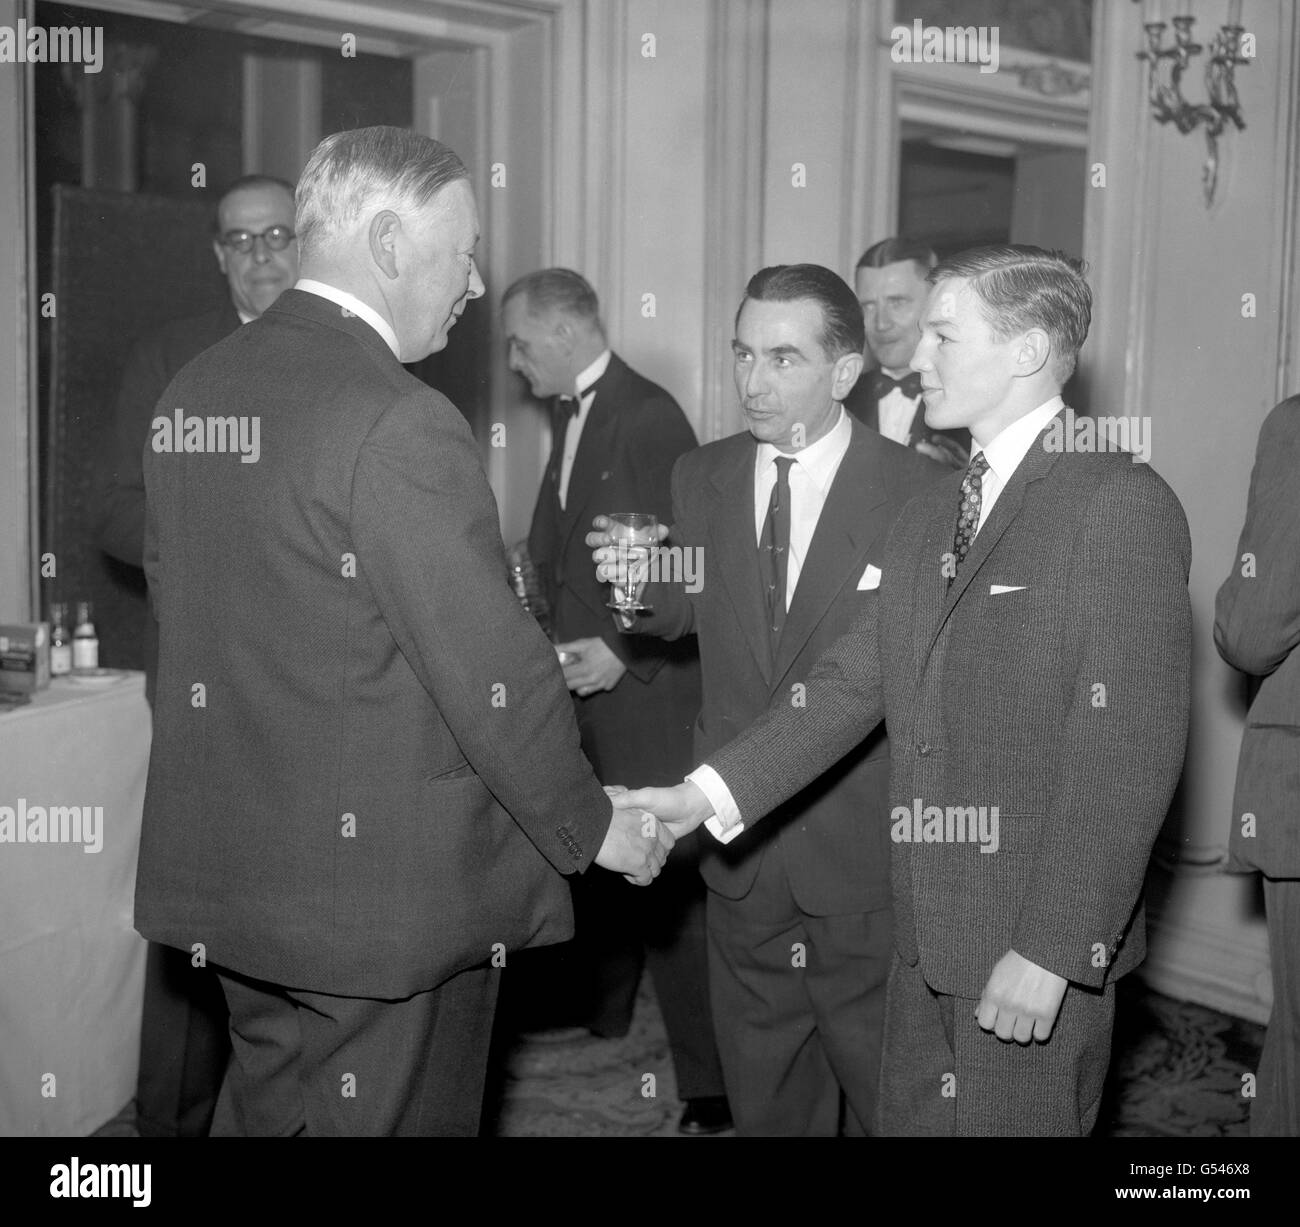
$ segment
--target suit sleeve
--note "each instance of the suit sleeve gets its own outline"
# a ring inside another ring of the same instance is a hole
[[[652,582],[645,585],[642,602],[651,607],[651,612],[637,616],[630,628],[623,628],[615,617],[618,628],[623,634],[649,636],[669,641],[681,638],[695,632],[695,607],[684,583]],[[687,480],[685,476],[683,461],[679,458],[672,468],[670,480],[671,528],[667,543],[671,547],[680,547],[683,551],[698,549],[699,535],[692,529],[687,509]],[[703,583],[705,560],[698,575]]]
[[[1086,526],[1073,559],[1070,601],[1084,627],[1056,773],[1011,945],[1020,955],[1070,980],[1091,987],[1101,987],[1137,904],[1150,854],[1183,768],[1190,700],[1191,616],[1187,584],[1191,551],[1185,516],[1171,489],[1145,465],[1125,465],[1098,489],[1084,518]]]
[[[474,771],[553,866],[563,874],[588,868],[598,853],[610,822],[610,804],[582,753],[572,705],[554,653],[534,619],[522,609],[505,582],[498,512],[470,432],[460,415],[442,398],[422,390],[404,397],[377,422],[359,452],[354,479],[352,521],[359,570],[370,585],[396,643],[436,705]]]
[[[876,628],[880,601],[878,592],[868,600],[850,628],[822,654],[807,677],[799,706],[790,695],[780,695],[748,729],[707,760],[725,783],[747,827],[799,792],[868,736],[884,717],[883,691]]]
[[[1217,592],[1214,631],[1215,643],[1223,660],[1246,673],[1261,676],[1271,674],[1300,642],[1300,399],[1279,404],[1263,423],[1250,484],[1246,516],[1230,575]]]
[[[145,501],[142,455],[150,435],[150,426],[157,403],[169,383],[160,345],[147,338],[132,349],[123,372],[115,405],[109,469],[101,481],[101,512],[97,526],[97,542],[103,550],[119,560],[138,567],[143,566]]]
[[[673,510],[672,475],[678,458],[696,448],[696,437],[679,407],[671,399],[661,398],[647,403],[633,421],[627,444],[633,469],[638,507],[651,511],[661,523],[671,523]],[[614,613],[611,628],[602,638],[633,676],[644,683],[651,682],[668,656],[668,649],[651,647],[651,640],[640,640],[634,647],[622,633]],[[681,637],[651,633],[652,637],[664,639]]]

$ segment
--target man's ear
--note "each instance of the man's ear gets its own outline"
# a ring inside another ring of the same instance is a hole
[[[399,273],[396,247],[401,228],[401,220],[392,210],[382,210],[371,219],[368,232],[369,250],[373,261],[389,280],[395,280]]]
[[[1015,355],[1017,377],[1029,377],[1038,373],[1046,364],[1051,357],[1052,347],[1050,338],[1044,330],[1039,328],[1032,328],[1021,337]]]
[[[213,239],[213,250],[217,260],[220,271],[223,276],[227,275],[227,254],[226,249],[218,240]]]
[[[864,365],[863,355],[859,353],[844,354],[834,363],[832,377],[832,398],[841,402],[850,392],[860,375]]]
[[[571,322],[564,316],[557,313],[553,334],[556,339],[556,348],[566,356],[572,354],[577,342],[577,334]]]

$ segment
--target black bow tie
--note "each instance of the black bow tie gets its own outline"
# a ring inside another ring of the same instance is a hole
[[[919,372],[909,372],[900,380],[894,379],[882,370],[878,369],[872,372],[872,390],[877,400],[883,399],[888,393],[896,388],[900,390],[905,398],[914,399],[922,395],[922,387]]]

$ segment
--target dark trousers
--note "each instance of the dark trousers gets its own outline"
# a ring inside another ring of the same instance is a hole
[[[193,967],[188,952],[149,942],[146,965],[137,1096],[137,1126],[141,1137],[207,1137],[230,1052],[227,1008],[217,976],[210,967]]]
[[[598,1035],[624,1035],[631,1023],[635,994],[644,967],[651,975],[672,1054],[680,1100],[724,1095],[724,1087],[709,1001],[704,888],[698,869],[695,832],[676,845],[660,875],[649,887],[635,887],[620,876],[595,867],[573,881],[576,932],[575,955],[587,979],[585,1021]]]
[[[285,988],[218,969],[229,1008],[233,1055],[213,1120],[212,1136],[478,1136],[489,1045],[500,972],[483,966],[462,972],[436,988],[399,1001],[341,997]]]
[[[1257,1076],[1256,1096],[1250,1111],[1250,1136],[1300,1136],[1300,880],[1264,878],[1263,883],[1270,952],[1274,999]]]
[[[976,1019],[977,1000],[938,994],[927,985],[919,967],[907,966],[896,955],[890,975],[882,1066],[880,1132],[886,1136],[1087,1136],[1095,1125],[1108,1066],[1114,1011],[1114,983],[1097,992],[1069,985],[1049,1041],[1021,1045],[981,1030]]]
[[[711,992],[715,1024],[729,1099],[738,1134],[746,1136],[864,1136],[874,1119],[888,968],[893,947],[890,910],[819,917],[802,911],[793,898],[778,840],[767,846],[753,887],[742,900],[730,900],[710,890],[707,904]]]

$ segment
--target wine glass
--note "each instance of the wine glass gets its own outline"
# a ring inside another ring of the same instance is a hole
[[[626,562],[628,583],[627,589],[614,585],[611,600],[607,602],[607,607],[616,610],[627,620],[640,612],[651,612],[651,607],[644,604],[639,599],[648,575],[651,549],[658,544],[658,521],[653,514],[632,512],[608,513],[609,526],[607,530],[618,550],[620,562]]]

